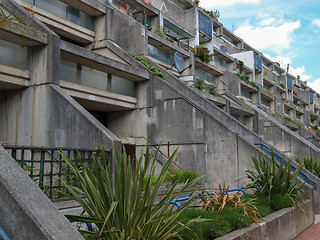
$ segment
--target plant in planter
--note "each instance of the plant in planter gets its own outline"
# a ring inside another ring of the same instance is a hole
[[[199,199],[200,205],[203,209],[208,210],[212,212],[216,212],[221,213],[226,209],[230,209],[231,208],[235,210],[237,209],[241,210],[244,216],[248,216],[251,220],[257,222],[261,222],[261,216],[259,212],[253,204],[254,202],[254,198],[249,201],[242,201],[241,197],[243,195],[241,192],[229,193],[229,187],[222,186],[221,184],[217,184],[217,189],[211,193],[205,191],[199,194]]]
[[[213,54],[210,54],[208,50],[206,50],[206,48],[204,46],[200,45],[198,47],[197,45],[193,51],[195,55],[195,56],[200,58],[202,62],[207,63],[209,63],[213,58]]]
[[[2,18],[6,19],[10,21],[15,21],[22,24],[24,23],[24,16],[20,15],[15,16],[17,17],[11,15],[11,14],[6,15],[3,10],[4,9],[1,9],[0,16],[0,18]]]
[[[285,85],[281,83],[277,84],[282,88],[285,89]]]
[[[210,95],[216,95],[216,91],[215,93],[216,89],[216,87],[212,85],[210,87],[209,85],[208,92]]]
[[[314,159],[313,156],[313,155],[307,156],[309,155],[305,156],[304,157],[302,162],[301,159],[297,157],[295,157],[295,161],[300,164],[304,167],[309,171],[319,177],[320,177],[320,162],[318,159]]]
[[[178,182],[176,181],[170,186],[163,188],[163,182],[170,166],[177,152],[176,149],[163,166],[162,170],[157,177],[157,183],[153,185],[155,173],[157,155],[160,147],[157,150],[155,154],[149,152],[149,146],[147,145],[145,153],[141,152],[141,156],[138,161],[137,166],[133,171],[130,158],[128,158],[124,149],[121,155],[115,149],[113,162],[115,170],[113,174],[111,165],[106,162],[104,149],[102,146],[102,152],[100,157],[95,157],[92,170],[80,161],[81,171],[77,168],[71,160],[62,152],[61,153],[80,184],[80,187],[72,186],[65,184],[71,198],[79,203],[80,205],[89,216],[65,215],[74,222],[95,223],[97,230],[89,231],[79,230],[85,238],[90,239],[166,239],[178,237],[180,232],[198,220],[198,218],[190,220],[178,219],[188,206],[194,202],[196,198],[192,197],[177,211],[173,211],[174,205],[170,204],[173,199],[178,199],[181,193],[189,188],[204,176],[200,176],[183,184],[181,190],[175,192]],[[159,194],[161,190],[162,194],[159,200]]]
[[[253,182],[247,187],[259,186],[261,194],[268,196],[269,203],[276,194],[280,194],[284,197],[285,196],[289,197],[292,201],[292,204],[300,208],[302,207],[302,202],[304,198],[304,194],[302,190],[304,183],[298,183],[296,180],[298,175],[301,170],[301,166],[300,164],[292,174],[291,172],[292,168],[291,164],[291,160],[286,162],[282,159],[281,164],[277,163],[274,155],[272,153],[271,161],[265,156],[259,157],[259,159],[252,157],[252,161],[254,162],[253,170],[246,170],[246,176]]]
[[[201,91],[204,91],[204,79],[198,78],[197,78],[196,82],[194,84],[194,88],[195,88]]]

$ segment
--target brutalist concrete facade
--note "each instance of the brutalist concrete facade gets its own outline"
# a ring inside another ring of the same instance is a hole
[[[163,141],[162,152],[170,154],[178,146],[179,152],[175,163],[177,167],[206,174],[203,184],[209,187],[224,181],[232,187],[240,185],[237,181],[251,165],[251,156],[259,156],[262,152],[253,144],[263,143],[288,156],[310,154],[319,157],[319,137],[310,128],[319,129],[320,95],[232,33],[217,20],[210,17],[194,3],[187,0],[171,0],[152,1],[128,0],[118,1],[78,0],[48,1],[38,0],[0,0],[0,5],[6,14],[26,16],[23,23],[0,18],[0,47],[15,54],[21,53],[22,45],[26,66],[19,65],[12,54],[4,53],[0,56],[0,144],[14,145],[80,148],[92,148],[103,143],[109,148],[123,144],[134,149],[130,154],[138,156],[148,139],[153,146],[157,146]],[[166,80],[156,76],[145,66],[131,57],[129,52],[144,57],[152,66],[156,66],[165,74]],[[203,62],[192,52],[200,44],[214,57],[209,63]],[[178,72],[172,61],[175,51],[183,56],[186,66],[192,65],[182,73]],[[200,78],[204,79],[204,89],[215,88],[215,92],[200,91],[190,86]],[[307,126],[305,128],[297,127],[293,121]],[[9,65],[6,58],[12,57]]]

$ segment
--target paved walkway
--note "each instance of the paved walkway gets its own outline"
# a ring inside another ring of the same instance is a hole
[[[315,224],[311,226],[302,233],[297,237],[293,240],[320,240],[320,223],[319,221],[320,215],[316,215]]]

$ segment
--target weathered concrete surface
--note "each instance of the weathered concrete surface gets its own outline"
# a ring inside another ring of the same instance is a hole
[[[66,218],[57,210],[52,203],[39,188],[38,188],[27,174],[6,151],[1,145],[0,147],[0,214],[0,224],[12,240],[27,239],[41,240],[44,239],[52,239],[60,240],[64,239],[73,240],[79,240],[83,238],[72,226]]]
[[[313,224],[314,220],[314,212],[311,199],[305,202],[306,212],[298,210],[294,207],[282,209],[264,218],[264,222],[260,224],[255,223],[250,226],[246,228],[237,230],[217,239],[218,240],[260,240],[264,239],[273,240],[292,240],[308,227]]]
[[[5,92],[0,95],[0,112],[5,114],[0,114],[0,142],[7,145],[43,146],[52,147],[89,148],[95,148],[97,145],[104,144],[106,148],[111,148],[115,145],[119,144],[119,139],[104,126],[72,98],[63,91],[59,86],[53,85],[42,85],[38,86],[32,86],[24,90]]]

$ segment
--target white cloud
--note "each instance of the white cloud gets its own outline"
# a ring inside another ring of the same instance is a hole
[[[291,43],[293,39],[292,35],[294,30],[298,29],[301,25],[299,20],[292,22],[281,19],[268,18],[262,20],[258,22],[256,26],[252,25],[249,20],[243,23],[234,33],[248,43],[253,47],[262,50],[270,50],[280,54],[282,50],[289,48]]]
[[[269,55],[265,54],[266,57],[275,62],[278,62],[282,68],[286,70],[287,69],[287,65],[290,64],[289,69],[289,73],[296,77],[299,75],[301,80],[304,81],[310,80],[312,77],[312,75],[307,73],[305,66],[294,68],[291,65],[292,61],[290,57],[286,56],[282,56],[270,57]]]
[[[260,2],[260,0],[223,0],[225,1],[217,0],[201,0],[200,3],[201,6],[207,9],[209,9],[219,7],[224,7],[234,5],[238,3],[249,4],[256,4]]]
[[[314,19],[312,22],[312,24],[320,27],[320,19]]]
[[[313,89],[319,93],[320,93],[320,79],[317,79],[312,82],[308,82],[308,85]]]

